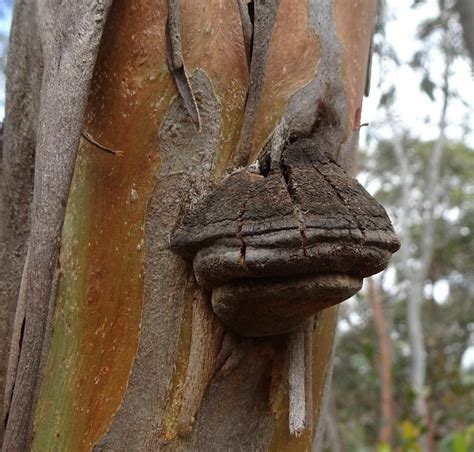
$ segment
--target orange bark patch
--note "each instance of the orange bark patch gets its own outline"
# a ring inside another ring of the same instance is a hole
[[[60,266],[61,274],[53,323],[53,333],[35,417],[34,450],[89,450],[108,428],[123,399],[138,348],[144,292],[143,257],[144,224],[148,202],[152,194],[160,162],[159,129],[166,112],[177,93],[167,65],[165,30],[167,8],[165,0],[116,0],[109,15],[93,79],[83,131],[103,146],[122,152],[122,156],[113,156],[82,140],[70,195],[61,245]],[[201,68],[209,78],[220,102],[224,122],[221,135],[221,145],[216,159],[215,174],[223,171],[238,140],[248,82],[245,52],[236,2],[229,0],[216,1],[205,3],[183,1],[182,17],[183,51],[188,72]],[[178,359],[181,363],[173,380],[177,382],[183,380],[190,347],[184,339]],[[185,318],[182,327],[190,332],[191,322]],[[171,398],[181,398],[181,391],[173,391]],[[169,406],[179,406],[179,400],[170,400]]]
[[[214,0],[203,2],[198,2],[194,0],[182,0],[182,46],[185,63],[190,74],[196,69],[202,69],[211,81],[222,110],[221,147],[217,156],[214,177],[217,181],[225,170],[229,159],[236,148],[242,123],[249,78],[239,11],[237,2],[232,0]]]
[[[317,67],[320,57],[320,45],[319,40],[315,33],[308,28],[307,2],[287,0],[281,0],[268,52],[265,75],[265,82],[260,105],[256,121],[253,145],[253,160],[259,150],[283,115],[290,99],[296,92],[315,78]]]
[[[82,142],[72,186],[62,240],[60,262],[62,274],[59,285],[53,335],[35,420],[35,440],[33,448],[37,450],[88,450],[105,431],[122,400],[138,345],[144,291],[142,266],[143,227],[147,203],[154,185],[154,175],[159,162],[157,128],[175,93],[174,84],[167,70],[165,48],[165,31],[166,9],[165,2],[146,1],[136,2],[117,0],[112,8],[104,35],[92,84],[84,130],[102,145],[124,152],[122,156],[112,156],[86,142]]]
[[[346,139],[348,138],[353,129],[359,127],[360,115],[358,120],[357,111],[361,109],[365,85],[371,38],[377,2],[373,0],[334,0],[333,13],[337,33],[343,48],[342,62],[343,66],[343,81],[346,93],[347,108]]]

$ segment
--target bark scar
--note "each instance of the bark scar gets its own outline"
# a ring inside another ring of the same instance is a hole
[[[245,258],[246,256],[246,244],[242,232],[244,221],[243,217],[244,217],[246,209],[246,203],[245,201],[241,203],[240,208],[239,216],[237,224],[237,230],[236,235],[241,244],[240,249],[239,263],[244,269],[246,266]]]

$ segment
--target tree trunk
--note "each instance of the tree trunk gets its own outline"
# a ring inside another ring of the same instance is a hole
[[[36,145],[34,196],[28,260],[23,272],[25,294],[21,294],[18,262],[25,262],[24,250],[16,255],[2,279],[12,285],[1,302],[8,305],[20,293],[9,370],[11,378],[5,403],[8,420],[3,450],[176,450],[310,450],[314,434],[321,434],[322,411],[330,374],[336,309],[326,309],[317,316],[312,333],[302,338],[311,355],[304,360],[308,377],[305,429],[299,437],[289,433],[288,337],[246,339],[227,331],[210,310],[208,295],[196,284],[189,264],[169,251],[169,238],[187,208],[219,182],[233,166],[253,163],[266,143],[288,136],[311,137],[349,169],[354,156],[376,1],[267,1],[237,2],[232,0],[194,1],[115,0],[103,29],[107,1],[47,2],[17,1],[10,54],[26,62],[13,68],[10,57],[2,194],[2,216],[18,207],[28,219],[31,194],[31,173],[19,174],[4,162],[23,156],[22,169],[29,164]],[[2,225],[5,262],[25,246],[26,234],[9,235],[10,224]],[[31,116],[17,115],[20,107],[32,110]],[[26,186],[20,201],[11,195]],[[15,90],[23,92],[23,105],[14,96]],[[89,87],[89,65],[95,68]],[[101,38],[95,67],[95,47]],[[42,54],[34,44],[42,41]],[[88,10],[99,14],[88,18]]]
[[[463,33],[465,45],[471,60],[471,64],[472,64],[474,68],[474,31],[473,27],[474,19],[474,2],[471,0],[457,0],[456,5],[458,11],[460,16],[460,21],[463,29]]]
[[[441,88],[443,96],[439,122],[439,134],[433,145],[430,155],[426,176],[425,197],[422,211],[423,219],[421,226],[423,233],[418,244],[413,241],[410,221],[411,211],[413,207],[410,197],[411,183],[416,175],[410,170],[408,156],[402,142],[402,137],[395,132],[393,142],[395,156],[401,173],[405,175],[402,179],[402,202],[401,209],[402,215],[400,233],[402,245],[400,252],[400,257],[403,267],[402,273],[405,280],[409,282],[406,311],[411,355],[410,378],[412,388],[415,393],[415,414],[429,427],[429,415],[426,397],[426,352],[423,329],[422,317],[423,291],[432,261],[435,245],[435,230],[436,222],[435,211],[441,195],[439,182],[441,169],[441,164],[445,146],[446,115],[450,98],[449,89],[449,76],[452,58],[448,49],[443,49],[445,60],[443,75],[443,84]],[[429,450],[425,436],[422,440],[424,450]],[[418,263],[414,265],[409,261]]]
[[[380,294],[380,289],[373,278],[368,278],[369,298],[372,308],[375,327],[377,333],[379,354],[380,359],[379,370],[381,389],[381,426],[379,434],[379,441],[390,445],[392,444],[394,419],[393,410],[392,357],[392,351],[390,334],[384,314]]]
[[[329,446],[331,452],[344,452],[346,449],[344,444],[343,439],[338,427],[336,418],[335,414],[334,401],[332,396],[330,394],[329,398],[330,398],[328,405],[327,411],[325,415],[326,429],[326,436]],[[318,452],[318,449],[314,448],[314,452]]]

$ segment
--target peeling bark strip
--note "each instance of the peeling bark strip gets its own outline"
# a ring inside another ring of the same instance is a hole
[[[81,137],[94,146],[101,150],[114,155],[122,155],[123,151],[113,149],[105,146],[96,141],[91,135],[86,132],[82,131],[84,132],[81,132]]]
[[[313,372],[312,368],[313,364],[313,337],[315,321],[314,315],[304,323],[304,335],[305,345],[304,349],[305,371],[305,425],[307,429],[313,429]]]
[[[305,369],[305,340],[304,329],[301,325],[301,327],[289,334],[289,425],[290,433],[296,436],[300,436],[305,427],[306,410]]]
[[[252,47],[250,69],[250,82],[245,109],[245,113],[244,120],[240,136],[239,148],[236,161],[236,166],[240,166],[248,164],[252,149],[255,124],[266,77],[265,70],[268,51],[271,41],[272,31],[277,15],[278,7],[281,0],[256,0],[254,3],[254,18]],[[248,41],[248,35],[245,40]]]
[[[314,323],[314,317],[310,317],[302,326],[293,331],[288,335],[289,347],[289,426],[290,434],[299,437],[305,429],[311,430],[313,426],[313,389],[312,354],[313,350],[312,343],[312,339]]]
[[[238,0],[238,4],[242,26],[242,31],[243,35],[248,66],[250,71],[252,56],[253,26],[252,19],[250,15],[249,8],[253,8],[253,2],[247,3],[247,0]]]
[[[166,33],[167,39],[167,51],[168,63],[170,70],[173,75],[179,92],[194,124],[199,132],[201,132],[201,122],[199,110],[196,101],[186,70],[181,45],[181,0],[168,0],[168,17]]]
[[[191,346],[181,410],[178,419],[178,431],[181,436],[190,436],[201,402],[209,382],[212,378],[216,370],[216,365],[219,351],[221,346],[224,329],[222,325],[212,313],[207,299],[200,292],[194,301],[192,325],[192,339]]]
[[[15,314],[10,345],[10,351],[8,359],[7,371],[5,385],[5,396],[3,408],[3,421],[5,426],[7,422],[10,406],[14,388],[21,348],[24,333],[25,321],[26,300],[25,289],[25,284],[26,278],[22,276],[18,298],[23,302],[18,303]],[[28,255],[25,260],[24,269],[25,274],[28,266]]]
[[[28,254],[28,264],[24,273],[25,297],[17,302],[20,308],[24,302],[26,315],[25,326],[3,447],[7,451],[26,450],[28,446],[28,433],[31,427],[31,416],[38,382],[39,368],[54,272],[57,264],[60,237],[80,136],[87,95],[103,27],[112,0],[84,0],[65,5],[60,2],[39,3],[39,33],[41,37],[44,60],[44,71],[38,123],[31,233]]]

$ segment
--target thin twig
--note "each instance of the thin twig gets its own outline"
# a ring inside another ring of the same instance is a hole
[[[88,142],[99,149],[111,154],[119,156],[123,155],[123,151],[117,150],[115,150],[111,148],[106,147],[95,140],[91,135],[84,131],[81,131],[81,136]]]

